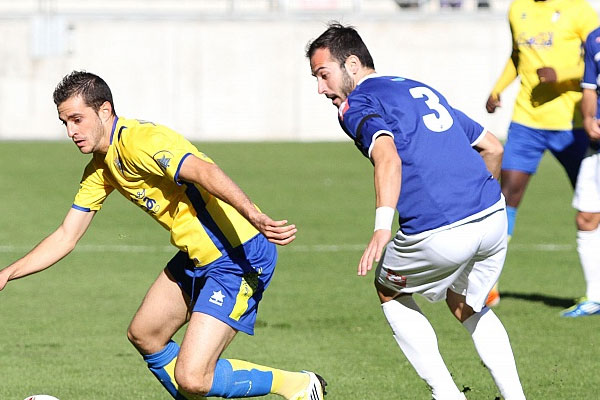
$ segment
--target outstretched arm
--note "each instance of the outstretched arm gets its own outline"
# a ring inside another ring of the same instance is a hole
[[[401,161],[392,137],[388,136],[380,136],[376,140],[371,153],[371,158],[374,165],[374,178],[376,197],[376,223],[374,232],[372,237],[360,260],[358,268],[358,275],[365,276],[368,271],[372,269],[373,262],[378,262],[382,254],[384,248],[391,238],[391,227],[393,220],[396,205],[400,194],[401,180]]]
[[[22,258],[0,271],[0,291],[4,288],[8,281],[19,278],[39,272],[51,266],[71,252],[90,224],[95,213],[94,211],[89,212],[85,212],[71,208],[60,226]]]
[[[179,177],[181,180],[195,183],[201,186],[213,195],[231,205],[271,242],[280,245],[285,245],[293,241],[297,230],[295,225],[287,225],[287,220],[274,221],[267,215],[259,211],[254,204],[236,183],[230,178],[215,164],[203,160],[191,154],[184,161],[179,172]]]

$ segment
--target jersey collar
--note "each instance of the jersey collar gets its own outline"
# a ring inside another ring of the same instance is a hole
[[[110,138],[110,144],[112,144],[114,135],[119,118],[118,116],[115,116],[115,119],[114,119],[111,133]]]
[[[381,76],[378,73],[374,72],[370,74],[363,77],[357,84],[357,86],[359,85],[368,79],[373,78],[375,78]]]

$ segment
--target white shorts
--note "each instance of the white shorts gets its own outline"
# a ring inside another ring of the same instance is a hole
[[[572,203],[572,206],[579,211],[593,213],[600,213],[600,154],[596,153],[583,159],[580,168],[577,180],[575,192]]]
[[[414,235],[404,235],[400,230],[388,245],[376,271],[375,278],[377,283],[396,293],[421,294],[430,301],[445,299],[447,288],[466,297],[466,303],[478,312],[483,308],[489,292],[497,281],[503,268],[507,247],[507,220],[505,208],[496,207],[488,209],[491,213],[465,223],[451,226],[447,229],[438,229]]]

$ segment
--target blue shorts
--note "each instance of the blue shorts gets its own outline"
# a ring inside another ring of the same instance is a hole
[[[203,267],[196,267],[185,252],[180,251],[168,263],[166,267],[181,288],[190,298],[193,312],[199,312],[210,315],[222,321],[237,330],[253,335],[258,306],[264,291],[268,286],[273,275],[277,258],[276,246],[269,242],[261,233],[240,246],[231,250],[215,261]]]
[[[502,170],[517,170],[531,174],[535,173],[545,151],[550,150],[566,171],[573,185],[575,184],[581,162],[589,145],[589,139],[584,129],[562,130],[548,130],[531,128],[511,121],[508,131],[508,138],[505,146],[502,166]]]

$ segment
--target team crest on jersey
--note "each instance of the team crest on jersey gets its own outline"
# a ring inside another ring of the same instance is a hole
[[[170,163],[173,157],[173,154],[166,150],[162,150],[158,152],[153,156],[154,159],[161,168],[163,171],[168,169],[170,165]]]

